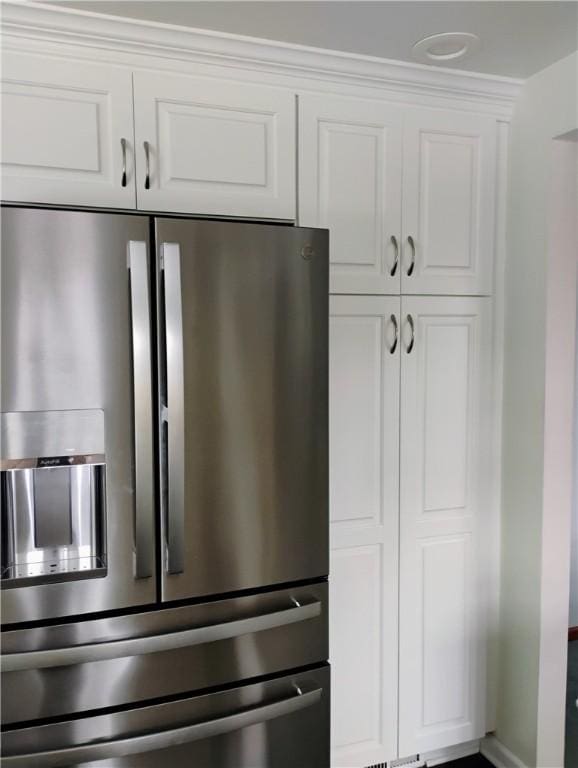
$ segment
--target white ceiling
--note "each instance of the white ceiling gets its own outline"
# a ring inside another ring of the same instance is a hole
[[[65,3],[69,7],[153,21],[208,29],[361,54],[411,61],[411,46],[424,36],[442,32],[471,32],[481,38],[480,50],[464,61],[455,64],[456,68],[479,72],[525,78],[578,49],[578,0],[562,2],[490,1],[440,2],[436,0],[395,2],[336,1],[314,2],[290,1],[248,2],[244,0],[203,2],[191,1],[128,1],[120,2],[79,0]]]

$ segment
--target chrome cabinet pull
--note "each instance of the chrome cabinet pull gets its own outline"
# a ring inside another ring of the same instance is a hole
[[[409,345],[407,345],[406,350],[408,354],[412,352],[414,346],[415,340],[415,330],[414,321],[411,315],[412,314],[408,314],[406,319],[411,331],[411,337]]]
[[[399,259],[399,247],[396,236],[392,234],[390,241],[394,249],[394,262],[390,270],[390,276],[395,276],[398,267]]]
[[[318,617],[322,612],[322,603],[315,599],[310,602],[297,604],[292,603],[289,607],[267,613],[210,625],[169,632],[158,635],[133,637],[125,639],[44,650],[4,654],[0,655],[0,668],[2,672],[9,672],[67,666],[166,651],[218,641],[289,625]]]
[[[148,141],[144,141],[143,144],[145,155],[145,182],[144,186],[146,190],[150,190],[150,145]]]
[[[394,330],[394,340],[392,345],[390,348],[390,353],[393,354],[395,353],[398,343],[398,325],[396,317],[393,313],[390,316],[390,320],[393,326]]]
[[[147,753],[221,735],[262,723],[303,710],[318,703],[324,690],[319,686],[305,691],[294,683],[290,695],[285,698],[206,720],[169,729],[147,732],[134,736],[125,736],[117,739],[81,744],[63,748],[25,754],[7,755],[3,753],[3,765],[7,768],[29,768],[32,764],[38,768],[53,768],[64,765],[77,765],[89,762]]]
[[[408,235],[407,241],[412,251],[412,259],[407,271],[407,276],[411,276],[414,270],[416,258],[416,249],[415,242],[412,236]]]
[[[135,575],[136,579],[152,577],[153,573],[154,529],[154,492],[153,481],[154,461],[153,438],[151,339],[150,318],[150,301],[147,246],[145,242],[130,241],[128,247],[128,263],[130,282],[133,373],[135,474]]]
[[[122,153],[122,169],[121,186],[126,188],[127,184],[126,158],[126,149],[127,143],[125,138],[120,138]]]
[[[184,380],[182,304],[180,246],[176,243],[162,243],[161,248],[161,265],[164,276],[164,310],[165,326],[167,407],[164,412],[167,432],[166,465],[163,469],[162,475],[166,478],[167,488],[166,496],[168,508],[165,515],[166,522],[167,556],[166,568],[168,573],[175,574],[184,572],[184,478],[185,474],[184,459],[185,444],[184,439]]]

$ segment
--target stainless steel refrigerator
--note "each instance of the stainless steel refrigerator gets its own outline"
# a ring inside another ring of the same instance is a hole
[[[73,766],[140,768],[164,765],[218,768],[314,768],[329,765],[329,681],[327,629],[328,521],[328,410],[327,397],[328,275],[327,232],[281,225],[164,218],[141,215],[4,207],[2,213],[1,296],[2,698],[3,766]]]

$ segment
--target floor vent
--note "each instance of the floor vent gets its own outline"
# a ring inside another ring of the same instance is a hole
[[[400,759],[394,760],[389,763],[383,762],[366,766],[366,768],[423,768],[425,765],[424,761],[417,754]]]

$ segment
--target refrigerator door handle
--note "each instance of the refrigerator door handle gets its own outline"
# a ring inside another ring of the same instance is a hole
[[[165,330],[167,407],[164,413],[167,432],[167,466],[163,468],[163,474],[167,479],[166,540],[167,544],[166,559],[166,570],[170,575],[184,572],[184,384],[183,337],[180,247],[178,243],[163,243],[161,247],[161,267],[164,273],[164,310]]]
[[[59,667],[166,651],[228,639],[244,635],[290,625],[321,616],[322,604],[318,599],[304,604],[294,600],[291,607],[251,617],[233,620],[207,626],[203,626],[155,635],[44,650],[5,654],[0,657],[0,671],[5,672],[29,670],[51,667]]]
[[[161,750],[203,739],[207,739],[298,712],[318,703],[321,699],[323,689],[318,687],[305,691],[295,684],[291,694],[285,698],[200,722],[174,728],[106,741],[101,741],[69,747],[25,754],[3,755],[3,765],[7,768],[22,768],[33,765],[37,768],[52,768],[63,765],[76,765],[90,761],[96,761],[115,758]]]
[[[151,333],[150,297],[147,243],[140,241],[130,241],[128,245],[128,265],[130,277],[130,297],[132,332],[134,419],[135,478],[135,575],[137,579],[148,578],[153,575],[154,498],[153,475],[154,460],[153,437],[152,388]]]

